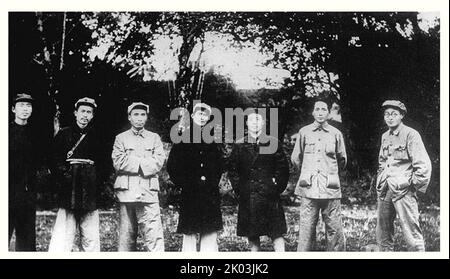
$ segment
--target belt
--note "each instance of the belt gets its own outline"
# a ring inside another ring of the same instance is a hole
[[[71,164],[85,164],[94,165],[94,161],[93,161],[89,159],[67,159],[66,161],[70,163]]]

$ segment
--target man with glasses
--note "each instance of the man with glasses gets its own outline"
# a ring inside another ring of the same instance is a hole
[[[430,180],[431,172],[431,162],[419,133],[415,130],[403,124],[402,121],[407,111],[405,106],[402,102],[395,100],[387,100],[382,105],[384,112],[384,119],[388,129],[382,136],[379,157],[379,166],[376,185],[378,197],[378,213],[376,234],[378,246],[381,251],[393,251],[394,221],[397,213],[399,217],[404,238],[410,251],[425,251],[425,244],[419,224],[419,215],[416,191],[425,193]]]

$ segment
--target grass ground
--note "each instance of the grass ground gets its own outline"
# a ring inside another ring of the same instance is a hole
[[[343,207],[343,222],[347,245],[347,251],[370,251],[376,242],[375,237],[376,218],[374,209],[367,207]],[[246,239],[236,235],[237,208],[233,206],[224,206],[222,210],[223,214],[224,228],[219,234],[219,251],[248,251],[249,249]],[[428,208],[421,210],[420,221],[426,244],[426,251],[440,251],[440,221],[438,208]],[[113,209],[112,211],[103,211],[100,216],[101,251],[117,251],[118,215]],[[166,251],[180,251],[182,236],[176,233],[178,214],[174,208],[170,207],[162,210]],[[38,212],[37,223],[37,251],[47,251],[51,236],[51,232],[56,216],[54,212]],[[285,237],[287,251],[295,251],[297,244],[299,215],[297,206],[285,207],[286,219],[288,227],[288,231]],[[402,237],[398,219],[396,222],[395,251],[406,251],[406,245]],[[324,224],[320,220],[317,231],[317,250],[325,250]],[[262,251],[273,251],[273,247],[269,238],[262,237]],[[139,235],[138,242],[138,249],[143,251],[142,239]],[[11,249],[13,249],[14,241],[11,242]],[[78,250],[75,245],[74,250]]]

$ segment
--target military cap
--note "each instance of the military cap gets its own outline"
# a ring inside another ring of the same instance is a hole
[[[392,107],[398,109],[404,113],[406,114],[407,110],[405,105],[401,102],[397,100],[386,100],[382,105],[382,107],[383,109],[387,107]]]
[[[128,107],[127,111],[129,115],[133,109],[141,109],[145,110],[148,115],[149,111],[149,106],[147,104],[140,102],[134,102],[129,106]]]
[[[96,104],[94,99],[86,97],[80,99],[74,104],[76,110],[79,106],[84,105],[90,106],[95,109],[96,107],[97,109],[97,104]]]
[[[23,102],[24,101],[29,102],[33,102],[34,100],[31,95],[24,93],[20,93],[16,95],[14,99],[14,104],[21,101]]]
[[[210,106],[205,103],[198,103],[194,105],[193,109],[193,113],[194,113],[198,110],[203,110],[201,111],[207,110],[210,115],[212,111]]]

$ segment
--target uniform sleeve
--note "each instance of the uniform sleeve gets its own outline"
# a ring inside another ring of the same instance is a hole
[[[215,143],[214,142],[215,148],[215,166],[216,166],[215,171],[215,175],[216,181],[218,186],[225,168],[224,159],[224,155],[225,157],[223,146],[219,144]]]
[[[141,159],[140,166],[142,171],[145,177],[146,176],[153,175],[157,173],[161,170],[163,165],[166,158],[162,142],[159,135],[156,135],[154,140],[155,140],[154,150],[153,150],[152,154]]]
[[[125,145],[120,137],[116,137],[113,147],[112,155],[111,155],[114,167],[116,171],[121,172],[126,172],[136,174],[138,173],[140,164],[141,158],[129,154],[125,149]]]
[[[239,179],[239,152],[239,147],[237,143],[235,143],[232,149],[232,151],[229,159],[228,168],[228,177],[230,181],[231,185],[233,189],[236,194],[239,194],[239,189],[238,185]]]
[[[347,165],[347,157],[344,139],[342,134],[340,131],[337,135],[336,149],[336,153],[339,167],[340,172],[341,171],[345,169]]]
[[[67,152],[65,149],[66,144],[65,141],[64,135],[63,135],[65,130],[60,130],[55,137],[53,142],[52,163],[53,167],[54,167],[56,172],[58,173],[62,173],[67,172],[69,168],[67,163],[66,162],[67,156]]]
[[[292,154],[291,155],[291,161],[294,165],[300,169],[301,169],[302,162],[303,161],[299,158],[303,156],[304,148],[304,139],[300,129],[297,135],[297,137]]]
[[[407,140],[407,149],[412,162],[413,171],[411,179],[411,183],[419,192],[425,193],[430,181],[432,168],[430,159],[428,155],[422,140],[418,132],[413,132],[408,135]]]
[[[386,159],[383,155],[383,146],[382,141],[383,143],[383,137],[380,144],[380,147],[378,159],[379,164],[378,165],[378,175],[382,170],[383,172],[383,170],[385,166]]]
[[[167,164],[167,169],[169,176],[171,180],[177,187],[181,187],[182,185],[183,180],[182,175],[182,168],[184,168],[180,165],[182,164],[183,160],[180,160],[180,159],[181,145],[179,144],[174,144],[169,154]]]
[[[378,159],[378,168],[377,173],[376,186],[378,187],[386,178],[383,172],[385,168],[385,165],[386,159],[383,155],[383,147],[382,143],[383,141],[383,137],[382,137],[380,145],[380,147]]]
[[[285,153],[284,154],[283,148],[280,142],[279,141],[277,151],[275,154],[275,183],[277,186],[278,193],[281,194],[285,189],[287,185],[289,178],[289,163]]]

